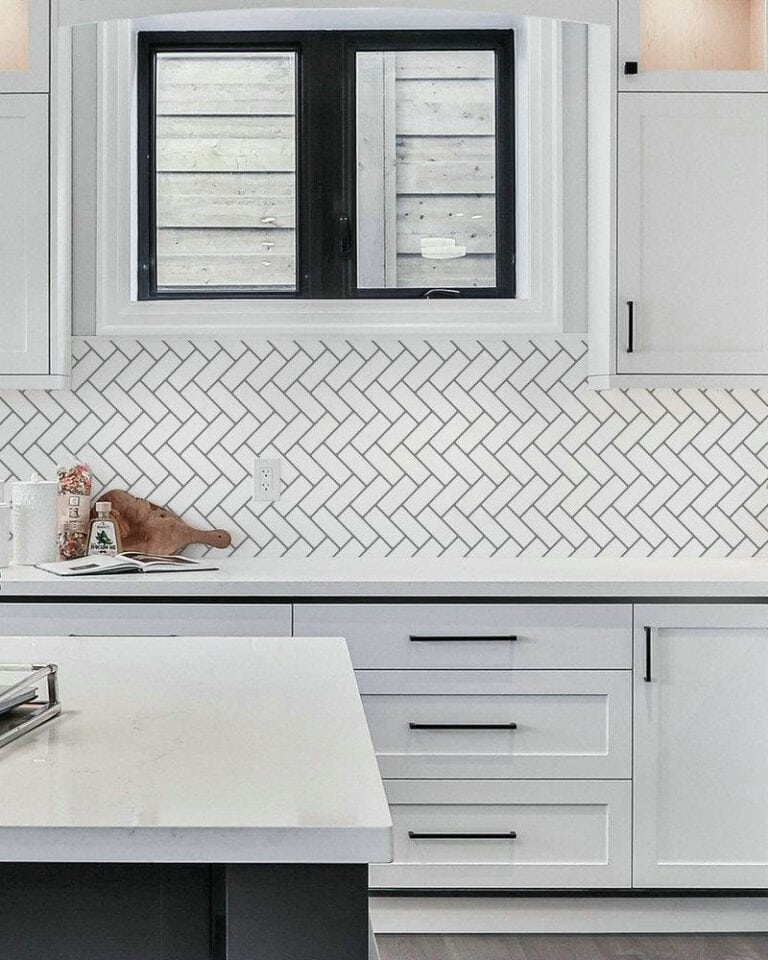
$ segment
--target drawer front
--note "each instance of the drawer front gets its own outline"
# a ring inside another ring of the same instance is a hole
[[[531,781],[506,783],[495,781],[388,781],[386,785],[394,827],[395,863],[370,867],[372,888],[468,888],[627,887],[631,886],[631,785],[624,781]]]
[[[359,669],[440,669],[463,668],[502,669],[631,669],[632,625],[631,604],[455,604],[449,603],[371,604],[297,604],[295,608],[295,635],[344,636],[348,642],[354,666]]]
[[[0,635],[9,636],[81,635],[206,636],[291,636],[291,608],[289,604],[165,603],[137,603],[120,601],[111,603],[96,602],[82,603],[0,603]]]
[[[631,778],[631,672],[617,671],[357,671],[357,679],[383,778]]]

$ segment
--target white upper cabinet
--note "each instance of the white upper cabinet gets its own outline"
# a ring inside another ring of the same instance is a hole
[[[766,69],[766,0],[619,0],[619,42],[618,55],[619,89],[630,91],[768,91],[768,73]]]
[[[71,271],[69,254],[71,231],[71,99],[69,38],[66,31],[57,31],[49,38],[49,0],[0,0],[0,225],[0,389],[67,389],[70,370]],[[51,83],[51,69],[57,81]]]
[[[20,93],[49,92],[49,0],[0,0],[0,93]]]
[[[51,373],[50,336],[49,177],[49,0],[0,0],[0,222],[3,226],[0,239],[0,386],[42,386]]]
[[[676,605],[638,605],[635,610],[634,783],[634,887],[759,888],[768,885],[768,605]]]
[[[49,310],[49,256],[48,139],[49,105],[48,96],[39,94],[0,95],[0,264],[0,383],[9,386],[22,385],[3,381],[2,377],[23,375],[46,376],[50,373]]]
[[[768,375],[768,98],[763,94],[651,94],[620,95],[618,142],[618,260],[616,370],[619,375],[637,375],[637,386],[652,385],[647,376],[680,377],[679,383],[695,383],[697,377],[752,378]]]

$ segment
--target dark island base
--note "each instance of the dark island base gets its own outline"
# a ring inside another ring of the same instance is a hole
[[[3,960],[368,960],[368,878],[366,865],[254,864],[250,865],[54,864],[0,864],[0,930]]]

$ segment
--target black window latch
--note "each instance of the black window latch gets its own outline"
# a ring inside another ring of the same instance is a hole
[[[343,216],[339,218],[339,255],[343,258],[347,258],[351,256],[353,248],[353,241],[351,224],[349,216]]]

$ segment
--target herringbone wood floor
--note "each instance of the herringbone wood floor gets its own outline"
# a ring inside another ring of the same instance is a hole
[[[768,934],[703,934],[699,935],[649,935],[645,936],[587,935],[547,936],[541,935],[465,936],[377,936],[381,960],[768,960]]]

